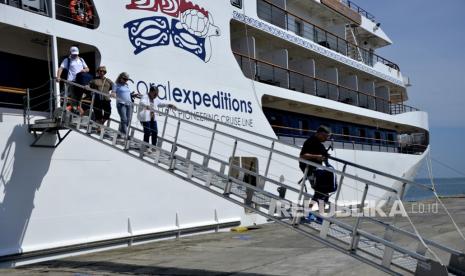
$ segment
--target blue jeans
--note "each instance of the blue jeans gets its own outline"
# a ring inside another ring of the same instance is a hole
[[[117,110],[120,117],[121,123],[120,121],[119,132],[120,132],[125,135],[127,134],[127,129],[129,125],[129,121],[131,120],[132,116],[132,107],[129,105],[121,103],[117,103]]]
[[[144,142],[149,143],[149,139],[151,135],[152,138],[152,145],[156,146],[157,142],[157,132],[158,134],[157,126],[157,122],[154,120],[146,122],[141,122],[142,126],[143,124],[144,136]]]

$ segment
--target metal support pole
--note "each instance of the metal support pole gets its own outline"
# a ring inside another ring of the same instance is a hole
[[[271,145],[270,150],[269,156],[267,162],[266,168],[264,174],[265,177],[269,176],[268,175],[270,165],[272,157],[273,152],[275,145],[275,141],[273,141]]]
[[[50,37],[51,41],[50,46],[52,66],[52,69],[53,77],[59,66],[57,38],[57,37],[53,35],[51,36]],[[52,78],[51,83],[51,87],[53,87],[54,95],[55,101],[56,99],[55,107],[58,107],[58,105],[60,97],[60,85],[59,83],[54,81],[56,79]],[[51,14],[52,14],[51,18],[55,18],[55,4],[53,3],[49,6],[51,6]],[[61,76],[57,76],[55,77],[59,77]]]
[[[89,134],[91,133],[92,123],[91,125],[91,120],[93,112],[95,98],[95,94],[94,92],[90,92],[92,93],[92,97],[88,118],[89,116],[87,130],[87,134]]]
[[[234,143],[232,155],[230,158],[228,174],[227,179],[227,183],[225,187],[224,194],[225,195],[229,195],[231,189],[232,183],[231,179],[232,169],[237,148],[237,140],[235,140]]]
[[[363,211],[366,198],[368,189],[368,185],[366,183],[365,186],[364,192],[362,198],[362,200],[358,209],[359,211],[358,216],[355,223],[353,227],[352,234],[351,244],[350,245],[349,250],[354,250],[357,248],[359,240],[359,236],[357,232],[360,224],[360,222],[363,216]]]
[[[205,158],[204,156],[203,166],[205,167],[208,167],[208,165],[210,158],[215,137],[217,128],[217,123],[215,123],[212,132],[212,134],[209,147],[208,154]]]
[[[161,137],[163,139],[159,139],[158,142],[159,145],[158,146],[160,149],[162,146],[165,135],[167,125],[168,115],[169,109],[167,109],[165,113],[166,113],[165,116],[164,124],[163,125],[163,129]]]
[[[66,82],[64,85],[64,97],[62,109],[61,121],[62,125],[65,119],[65,114],[67,110],[68,96],[68,85]]]
[[[298,207],[302,207],[302,212],[304,207],[304,202],[300,203],[303,197],[304,189],[308,174],[309,170],[309,165],[307,165],[304,172],[304,175],[301,181],[300,185],[300,189],[298,197],[297,204]],[[293,225],[297,225],[300,221],[300,217],[301,217],[297,210],[293,210],[293,216],[292,223]]]
[[[343,183],[343,181],[344,179],[347,166],[347,164],[344,164],[341,176],[340,175],[339,183],[335,198],[335,204],[337,207],[337,202],[339,198]]]
[[[51,79],[50,82],[49,89],[50,89],[49,106],[49,118],[53,118],[54,106],[53,102],[54,100],[54,94],[53,83],[53,79]]]
[[[27,124],[30,125],[30,91],[28,87],[26,90],[27,100],[26,98],[27,104],[27,108],[26,112]]]
[[[125,148],[127,151],[130,147],[130,138],[129,140],[130,135],[129,135],[131,127],[132,127],[132,117],[134,109],[133,110],[134,104],[132,103],[130,103],[129,107],[130,109],[129,115],[130,113],[130,115],[128,119],[128,125],[126,130],[125,139]]]
[[[174,170],[175,166],[175,153],[177,149],[177,146],[176,146],[180,129],[181,121],[178,121],[177,125],[176,132],[172,146],[171,152],[170,155],[170,161],[171,161],[169,170]]]
[[[384,266],[388,268],[390,267],[394,253],[394,252],[393,248],[389,247],[385,247],[383,255],[382,264]],[[388,228],[387,228],[384,234],[383,240],[392,241],[393,237],[394,231]],[[399,197],[402,201],[406,188],[407,183],[403,183],[401,189],[399,193]],[[392,221],[391,225],[395,225],[398,219],[398,216],[395,216]]]

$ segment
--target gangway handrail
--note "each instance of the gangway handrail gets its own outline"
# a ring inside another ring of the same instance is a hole
[[[366,181],[379,188],[383,187],[382,189],[389,191],[394,190],[396,194],[398,191],[366,179],[365,179],[329,168],[320,164],[307,160],[301,159],[291,154],[274,149],[269,148],[260,144],[223,132],[216,130],[216,132],[222,135],[232,137],[238,140],[266,150],[269,150],[277,154],[287,157],[314,167],[340,174],[345,174],[350,178],[359,181]],[[204,120],[243,132],[283,145],[293,147],[300,150],[297,146],[284,143],[275,138],[272,138],[268,136],[232,125],[219,121],[215,120],[199,114],[196,114],[190,111],[179,109],[178,110],[187,114],[204,119]],[[433,191],[433,189],[425,185],[417,183],[413,181],[363,166],[341,159],[336,159],[330,156],[329,158],[346,165],[352,166],[396,180],[406,184],[409,184],[420,187],[427,190]],[[167,113],[163,113],[156,109],[151,110],[157,113],[164,115],[204,129],[211,130],[208,127],[183,118],[178,118]],[[108,95],[98,90],[69,81],[61,79],[60,81],[103,96],[108,96]],[[130,103],[134,106],[140,106],[136,103]]]
[[[18,88],[14,87],[0,86],[0,92],[5,93],[10,93],[15,94],[26,95],[26,89]]]
[[[395,226],[382,221],[371,217],[366,217],[365,219],[369,220],[385,227],[396,231],[415,239],[419,239],[417,235],[413,233]],[[452,254],[459,255],[463,253],[459,251],[452,248],[447,247],[436,242],[432,240],[423,238],[423,239],[426,243],[444,251],[448,252]]]
[[[328,158],[332,160],[358,168],[364,170],[384,176],[404,183],[407,184],[413,185],[429,191],[433,191],[435,190],[431,187],[418,183],[415,182],[401,177],[399,177],[380,171],[364,166],[348,161],[338,158],[330,156]]]

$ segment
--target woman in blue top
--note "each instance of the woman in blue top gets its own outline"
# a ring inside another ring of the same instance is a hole
[[[116,96],[117,110],[119,114],[121,122],[119,128],[119,132],[127,136],[127,129],[132,116],[132,106],[133,106],[131,98],[131,92],[129,88],[127,83],[129,79],[128,73],[122,72],[118,77],[115,83],[116,88],[115,90]]]

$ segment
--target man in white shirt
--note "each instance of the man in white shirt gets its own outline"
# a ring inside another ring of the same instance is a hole
[[[57,72],[57,82],[61,81],[61,75],[64,69],[67,69],[67,80],[73,82],[76,80],[76,76],[82,72],[89,72],[89,68],[83,58],[79,57],[79,48],[73,45],[70,49],[70,56],[64,59],[61,64]],[[68,94],[69,98],[73,99],[73,105],[77,103],[76,101],[81,101],[79,95],[75,95],[74,91],[76,91],[72,85],[68,85]],[[82,93],[80,96],[82,97]]]

